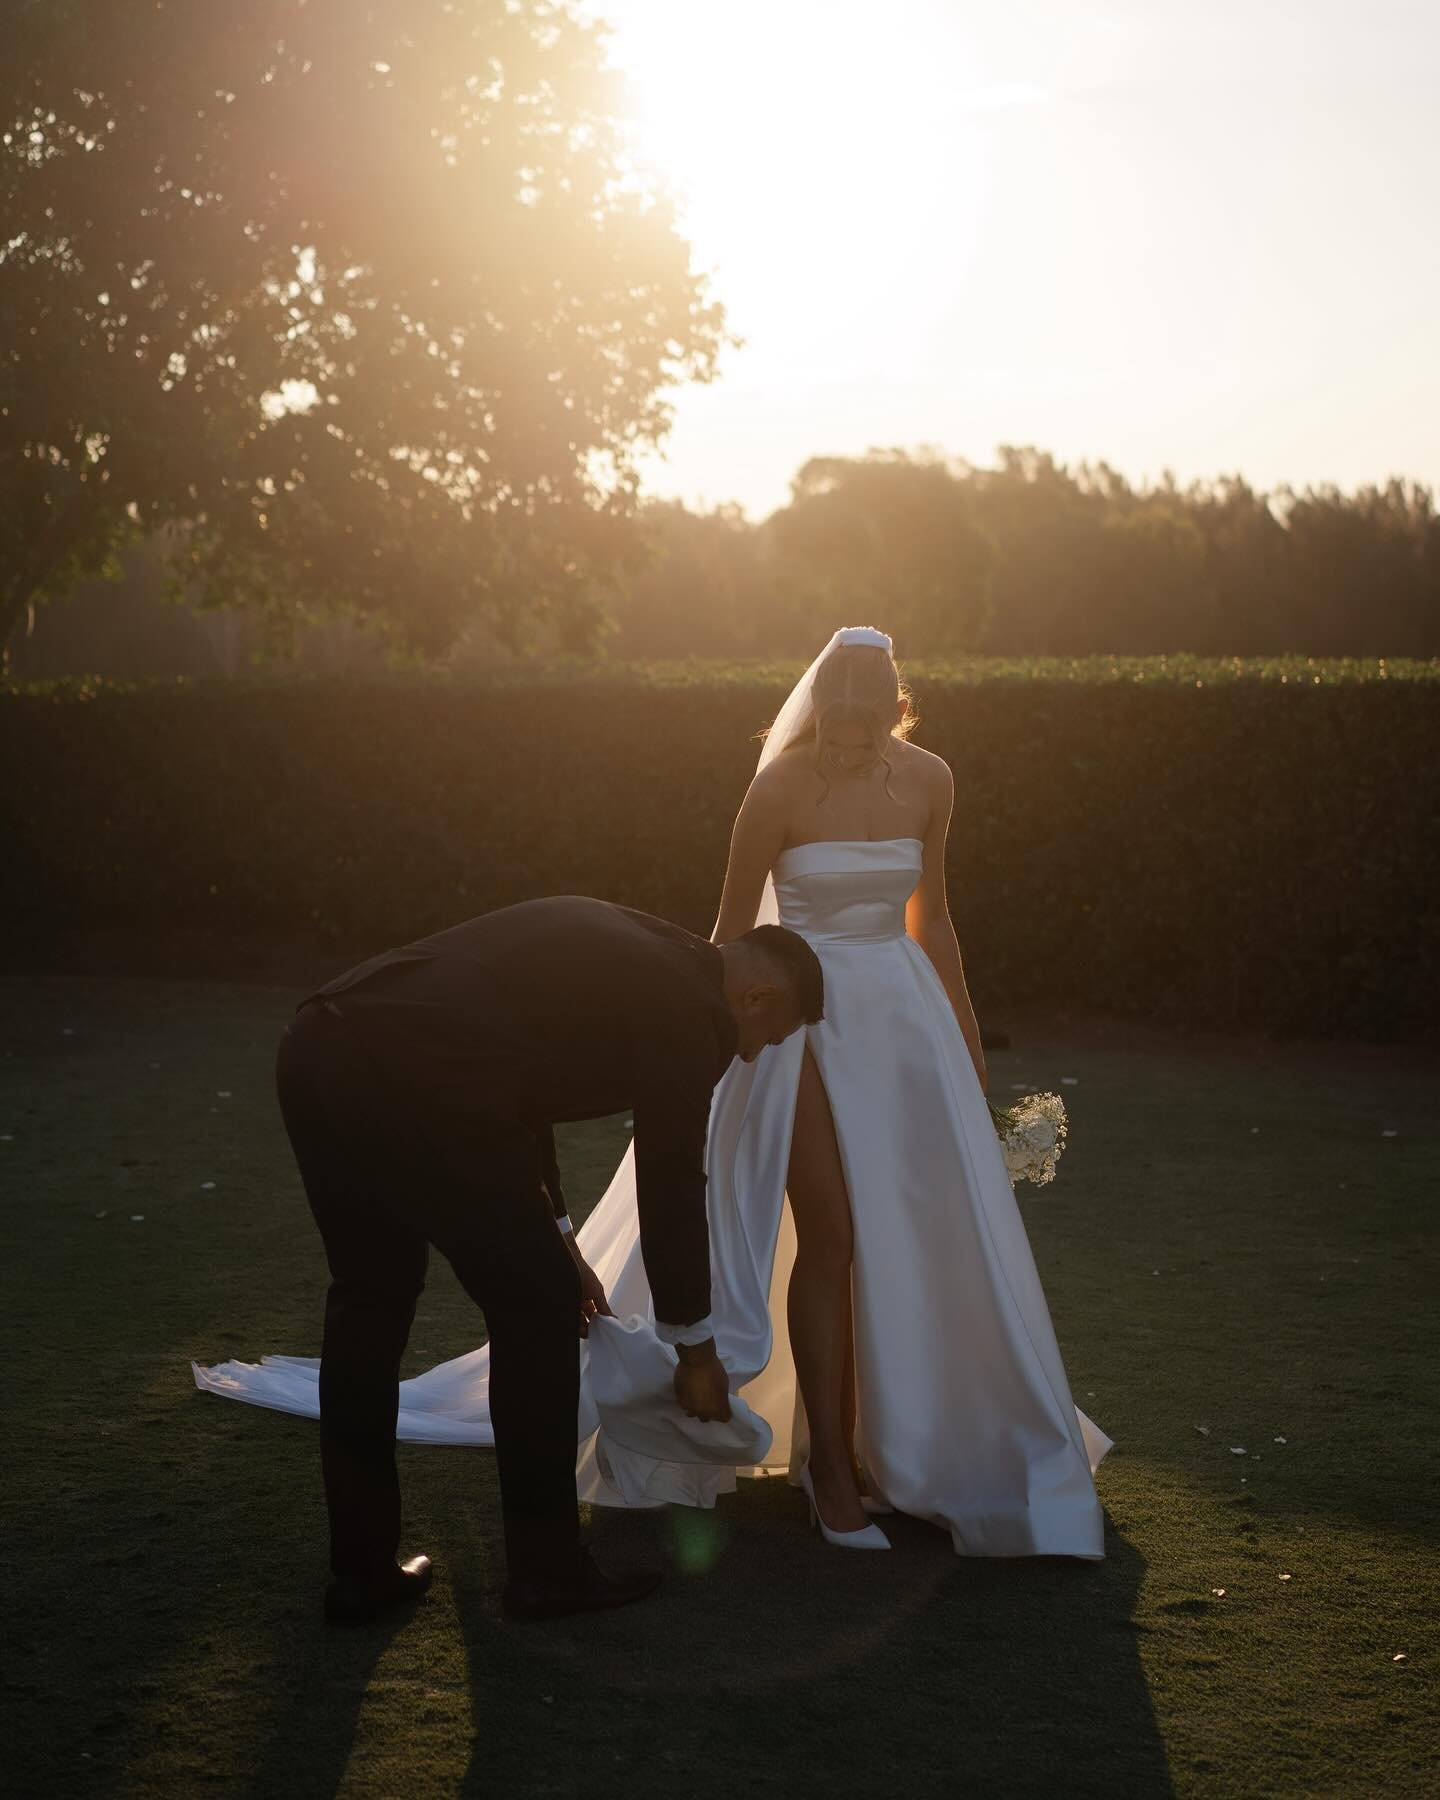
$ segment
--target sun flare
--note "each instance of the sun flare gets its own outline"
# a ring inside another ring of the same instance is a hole
[[[624,72],[640,151],[677,193],[699,265],[710,272],[755,365],[779,358],[793,371],[798,356],[817,373],[852,374],[874,354],[898,283],[934,294],[937,308],[957,284],[985,198],[983,159],[976,155],[957,168],[956,42],[947,35],[947,68],[940,68],[911,33],[856,28],[855,10],[737,0],[723,10],[656,0],[624,0],[604,11],[613,23],[612,58]]]
[[[770,0],[585,0],[587,12],[607,21],[641,152],[683,198],[682,225],[745,347],[726,359],[722,383],[683,394],[657,489],[769,510],[807,456],[924,443],[987,462],[999,444],[1039,444],[1068,459],[1103,457],[1141,480],[1169,468],[1190,479],[1238,466],[1261,482],[1377,479],[1376,454],[1434,480],[1437,460],[1415,384],[1434,394],[1433,253],[1415,223],[1440,142],[1421,70],[1440,29],[1356,13],[1350,22],[1297,33],[1288,9],[1158,7],[1114,0],[1094,9],[1041,0],[988,8],[952,0]],[[1317,383],[1344,344],[1345,376]],[[1336,96],[1343,94],[1349,129],[1336,132]]]

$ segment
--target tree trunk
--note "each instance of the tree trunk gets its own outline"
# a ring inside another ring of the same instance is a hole
[[[10,669],[10,647],[22,620],[34,622],[30,596],[33,590],[17,581],[0,588],[0,679],[6,678]]]

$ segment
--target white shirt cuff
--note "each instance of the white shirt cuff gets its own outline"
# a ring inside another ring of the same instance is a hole
[[[656,1320],[654,1327],[657,1338],[663,1343],[672,1346],[691,1346],[702,1343],[714,1336],[713,1317],[709,1314],[691,1325],[671,1325]]]
[[[569,1235],[573,1233],[573,1225],[568,1215],[557,1216],[556,1223],[562,1235]]]

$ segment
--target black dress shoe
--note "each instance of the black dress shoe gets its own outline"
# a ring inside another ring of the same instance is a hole
[[[660,1585],[661,1573],[653,1570],[630,1570],[611,1576],[599,1569],[586,1549],[581,1551],[572,1572],[539,1576],[512,1576],[505,1584],[502,1609],[507,1619],[535,1621],[616,1608],[645,1598]]]
[[[367,1624],[384,1614],[410,1605],[419,1600],[432,1584],[433,1568],[428,1556],[418,1555],[376,1577],[335,1577],[326,1592],[324,1611],[327,1623],[350,1626]]]

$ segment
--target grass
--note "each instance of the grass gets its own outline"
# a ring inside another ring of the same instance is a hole
[[[605,1619],[526,1630],[499,1622],[494,1461],[487,1452],[405,1448],[406,1544],[437,1557],[436,1591],[399,1630],[338,1636],[319,1625],[324,1539],[314,1425],[197,1394],[187,1362],[316,1347],[324,1270],[272,1101],[269,1064],[290,993],[217,984],[0,979],[0,1292],[6,1354],[6,1788],[15,1795],[546,1795],[711,1796],[758,1787],[815,1795],[1413,1795],[1440,1785],[1434,1716],[1437,1633],[1433,1145],[1425,1127],[1435,1072],[1395,1053],[1028,1033],[991,1063],[996,1094],[1071,1077],[1072,1144],[1056,1186],[1023,1201],[1077,1397],[1118,1441],[1099,1478],[1110,1527],[1105,1564],[961,1562],[935,1531],[898,1520],[892,1557],[847,1559],[815,1542],[784,1483],[747,1484],[713,1513],[597,1514],[595,1539],[611,1561],[659,1557],[671,1573],[655,1601]],[[435,1265],[408,1357],[416,1370],[475,1342],[479,1321],[442,1263]],[[623,1138],[614,1122],[571,1131],[564,1149],[572,1193],[593,1198]]]

